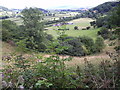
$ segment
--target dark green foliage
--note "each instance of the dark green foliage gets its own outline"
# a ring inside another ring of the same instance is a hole
[[[110,21],[109,22],[113,27],[120,27],[120,4],[117,7],[113,9],[113,11],[111,12]],[[120,3],[120,2],[119,2]]]
[[[12,39],[17,37],[17,34],[18,26],[16,25],[17,24],[12,21],[8,20],[3,20],[2,23],[2,39],[3,41],[14,40]]]
[[[52,83],[52,86],[55,88],[62,88],[71,87],[69,86],[71,82],[68,81],[70,81],[68,76],[71,74],[66,70],[66,68],[65,63],[63,62],[68,61],[72,59],[68,58],[63,59],[58,56],[52,55],[54,56],[50,56],[50,57],[45,59],[44,62],[40,63],[39,62],[36,66],[36,75],[38,75],[38,77],[43,77],[47,80],[48,80],[49,83]]]
[[[91,54],[95,53],[95,44],[92,38],[84,36],[85,37],[79,37],[79,38],[81,42],[82,43],[83,43],[87,50],[87,54]]]
[[[70,48],[67,48],[69,49],[65,51],[68,55],[75,56],[84,56],[85,54],[85,52],[82,46],[82,43],[76,38],[77,39],[70,40],[67,42]],[[64,51],[63,52],[64,54]]]
[[[45,41],[45,35],[43,31],[44,26],[42,22],[41,23],[42,17],[42,13],[38,10],[40,9],[34,8],[30,8],[28,9],[24,9],[22,12],[23,18],[22,16],[24,25],[25,30],[24,28],[25,32],[24,30],[25,34],[24,32],[26,40],[26,45],[27,43],[26,47],[30,49],[35,49],[39,51],[44,51],[46,47],[46,46],[43,41]]]
[[[1,16],[0,19],[8,19],[10,17],[8,16]]]
[[[109,39],[112,40],[114,40],[118,38],[118,36],[114,34],[112,34]]]
[[[117,6],[119,3],[120,2],[106,2],[102,4],[97,6],[97,7],[92,8],[92,10],[97,10],[98,13],[105,13],[110,11],[111,9],[112,11],[112,8]]]
[[[88,17],[89,18],[98,19],[98,18],[107,14],[108,15],[111,10],[112,10],[119,5],[119,2],[106,2],[93,8],[89,9],[89,11],[82,12],[82,14],[77,16],[79,18],[84,18]]]
[[[112,8],[110,12],[109,10],[109,12],[106,16],[100,17],[96,20],[96,26],[99,27],[105,27],[109,29],[113,28],[118,27],[120,26],[120,16],[119,18],[120,14],[120,3],[119,5],[120,2],[114,2],[117,3],[116,7]],[[106,6],[105,5],[105,7],[106,7]]]
[[[99,46],[98,47],[98,42],[99,44],[100,45],[104,45],[104,43],[103,39],[100,38],[100,40],[103,40],[99,42],[99,41],[99,38],[95,44],[93,40],[93,39],[90,38],[85,36],[83,37],[77,37],[79,38],[64,36],[62,36],[57,39],[61,40],[59,41],[61,46],[64,46],[69,48],[67,49],[62,51],[60,54],[62,54],[74,56],[83,56],[92,54],[98,52],[98,50],[97,50]],[[105,47],[100,46],[102,47],[101,50]]]
[[[98,35],[101,35],[104,39],[108,39],[110,36],[110,31],[108,31],[108,29],[103,27],[99,30],[101,31],[98,31]]]
[[[2,29],[2,39],[3,41],[7,41],[11,39],[11,36],[8,30],[4,29]]]
[[[107,22],[111,19],[107,16],[103,16],[105,17],[101,17],[96,20],[96,26],[98,27],[102,27],[109,28],[110,30],[111,27],[109,23]]]
[[[104,41],[105,40],[101,37],[97,37],[96,41],[95,42],[95,46],[96,50],[94,51],[98,52],[102,51],[105,46]]]
[[[85,52],[82,46],[82,44],[78,38],[70,37],[66,36],[62,36],[57,39],[61,40],[59,41],[61,46],[64,46],[69,48],[67,49],[66,49],[61,52],[60,53],[60,54],[64,54],[72,56],[84,56],[85,54]]]
[[[107,16],[101,17],[96,20],[96,26],[98,27],[102,27],[100,31],[98,31],[98,35],[101,35],[104,39],[108,39],[109,37],[110,40],[114,40],[118,38],[119,40],[120,32],[119,34],[120,28],[119,30],[120,24],[119,20],[120,22],[120,16],[119,18],[120,14],[120,4],[118,4],[117,7],[113,8],[111,12],[109,12],[109,14]],[[113,27],[114,30],[112,30]]]
[[[27,43],[26,45],[26,39],[21,39],[23,40],[20,40],[16,43],[17,47],[16,46],[16,51],[24,53],[27,53],[28,49],[29,48],[26,48]]]
[[[76,27],[75,25],[74,30],[79,30],[77,26]]]
[[[97,23],[94,21],[93,21],[89,23],[91,24],[89,25],[93,26]]]
[[[88,30],[91,28],[89,26],[85,28]]]

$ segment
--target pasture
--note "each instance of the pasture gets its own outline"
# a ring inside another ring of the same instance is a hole
[[[56,26],[48,27],[48,30],[44,32],[48,32],[46,33],[53,35],[54,38],[57,38],[59,36],[58,33],[59,32],[58,29],[61,28],[65,28],[70,30],[65,30],[65,34],[68,34],[66,35],[75,37],[82,36],[86,36],[90,37],[94,39],[96,39],[97,35],[97,32],[101,29],[99,28],[95,28],[95,30],[92,26],[89,30],[82,30],[82,28],[86,28],[86,27],[90,26],[90,22],[94,20],[90,18],[79,18],[81,19],[76,19],[68,22],[68,23],[72,23],[74,24],[70,25]],[[79,30],[74,30],[74,27],[77,26]]]

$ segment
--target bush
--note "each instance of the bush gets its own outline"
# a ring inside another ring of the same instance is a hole
[[[75,25],[74,30],[78,30],[78,27],[76,26]]]
[[[8,20],[3,20],[2,23],[2,36],[3,40],[2,38],[3,41],[12,40],[17,36],[18,30],[18,26],[16,25],[17,24],[12,21]]]
[[[116,35],[116,36],[120,41],[120,28],[119,27],[115,29],[112,33]]]
[[[94,51],[98,52],[102,51],[105,46],[104,41],[105,40],[101,37],[97,37],[96,41],[95,42],[95,46],[96,50]]]
[[[80,39],[81,43],[83,43],[83,44],[87,50],[89,52],[86,54],[91,54],[95,53],[95,44],[92,38],[85,36],[83,37],[79,37],[79,41]]]
[[[2,29],[2,41],[7,41],[11,39],[11,36],[9,31],[5,29]]]
[[[87,30],[91,29],[89,28],[91,27],[86,27]]]
[[[104,39],[108,39],[110,37],[110,33],[107,28],[102,27],[100,30],[99,32],[98,30],[98,35],[101,35]]]
[[[118,39],[117,38],[118,36],[114,34],[112,35],[111,35],[109,39],[112,40]]]
[[[61,44],[59,45],[64,46],[69,48],[67,50],[63,50],[60,54],[64,54],[72,56],[85,56],[85,52],[82,46],[83,46],[79,39],[78,38],[70,37],[65,37],[64,39],[61,37],[58,39],[63,41],[59,43]]]
[[[98,37],[95,43],[94,43],[93,39],[85,36],[83,37],[77,37],[79,38],[73,37],[69,37],[65,35],[62,35],[62,36],[58,38],[59,42],[60,42],[60,46],[64,46],[69,48],[67,49],[62,51],[60,54],[62,54],[74,56],[81,56],[90,55],[101,51],[104,47],[104,39],[102,37]]]

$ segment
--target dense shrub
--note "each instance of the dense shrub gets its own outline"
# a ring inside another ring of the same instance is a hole
[[[85,52],[82,46],[82,43],[77,39],[72,39],[74,40],[69,40],[68,43],[70,45],[70,49],[69,47],[68,50],[65,51],[65,53],[66,51],[68,55],[75,56],[84,56],[85,54]],[[63,52],[64,53],[64,50]]]
[[[83,37],[79,37],[80,42],[83,43],[87,50],[87,54],[91,54],[95,53],[95,44],[92,38],[85,36]]]
[[[8,19],[10,17],[8,16],[4,16],[0,17],[0,19]]]
[[[104,47],[103,47],[102,46],[103,45],[104,46],[104,42],[103,39],[99,38],[101,39],[97,38],[97,39],[95,43],[94,43],[93,39],[92,39],[88,37],[84,36],[85,37],[77,37],[79,38],[71,37],[59,37],[58,39],[62,41],[60,44],[61,46],[65,46],[69,48],[68,49],[61,52],[60,54],[63,54],[75,56],[83,56],[93,54],[99,51],[98,50],[98,49],[99,45],[100,45],[101,45],[100,48],[101,46],[102,48],[101,47],[101,51]],[[98,46],[98,42],[99,44]],[[99,41],[100,40],[102,41]]]
[[[86,27],[87,30],[91,29],[89,28],[91,27]]]
[[[115,35],[120,41],[120,28],[118,27],[112,32],[114,36]]]
[[[92,38],[86,36],[82,37],[69,37],[65,35],[63,35],[58,38],[58,39],[60,43],[61,46],[65,46],[69,48],[67,49],[62,51],[60,54],[64,54],[74,56],[83,56],[93,54],[101,51],[104,47],[104,39],[102,37],[98,37],[95,42],[94,42]]]
[[[11,37],[10,32],[6,29],[2,29],[2,41],[7,41],[11,39]]]
[[[16,25],[17,24],[12,21],[8,20],[3,20],[2,23],[2,36],[3,40],[2,38],[3,41],[12,40],[12,39],[17,37],[17,32],[18,34],[17,30],[18,32],[18,26]]]
[[[96,41],[95,42],[95,48],[96,50],[94,51],[98,52],[102,51],[105,46],[104,41],[105,40],[101,37],[97,37]]]
[[[93,26],[97,23],[94,21],[93,21],[89,23],[91,24],[89,25]]]
[[[53,36],[49,34],[46,34],[46,38],[51,41],[53,41]]]
[[[103,27],[99,30],[101,31],[98,31],[98,35],[101,35],[104,39],[108,39],[110,36],[110,31],[108,31],[108,29]]]
[[[62,36],[57,39],[61,40],[60,43],[61,46],[64,46],[69,48],[67,50],[63,50],[60,54],[64,54],[74,56],[84,56],[86,54],[84,48],[83,50],[83,46],[79,39],[74,37],[68,37]],[[61,41],[62,41],[62,42],[61,43]]]
[[[78,30],[78,26],[76,26],[75,25],[74,30]]]
[[[103,16],[105,17],[101,17],[96,20],[96,26],[99,27],[105,27],[110,29],[111,27],[109,23],[108,24],[109,18],[108,16]]]
[[[118,36],[114,34],[112,34],[109,39],[112,40],[114,40],[118,38]]]

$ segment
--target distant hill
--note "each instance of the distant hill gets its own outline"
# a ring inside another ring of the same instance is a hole
[[[50,12],[44,9],[40,8],[38,9],[44,13],[47,13]]]
[[[12,17],[20,17],[21,15],[21,13],[23,9],[15,9],[17,8],[10,9],[3,6],[0,6],[0,19],[6,19]],[[44,13],[48,13],[48,11],[44,9],[40,8],[37,8]]]
[[[79,12],[88,10],[88,8],[80,8],[76,9],[56,9],[56,11],[64,11],[75,12]]]
[[[89,10],[92,11],[97,11],[97,13],[104,13],[108,12],[119,4],[120,4],[120,0],[119,2],[106,2],[95,7]]]
[[[1,6],[0,7],[0,12],[5,11],[10,11],[8,8]]]
[[[0,19],[6,19],[12,17],[17,17],[19,15],[20,11],[19,9],[9,9],[3,6],[0,6]]]

